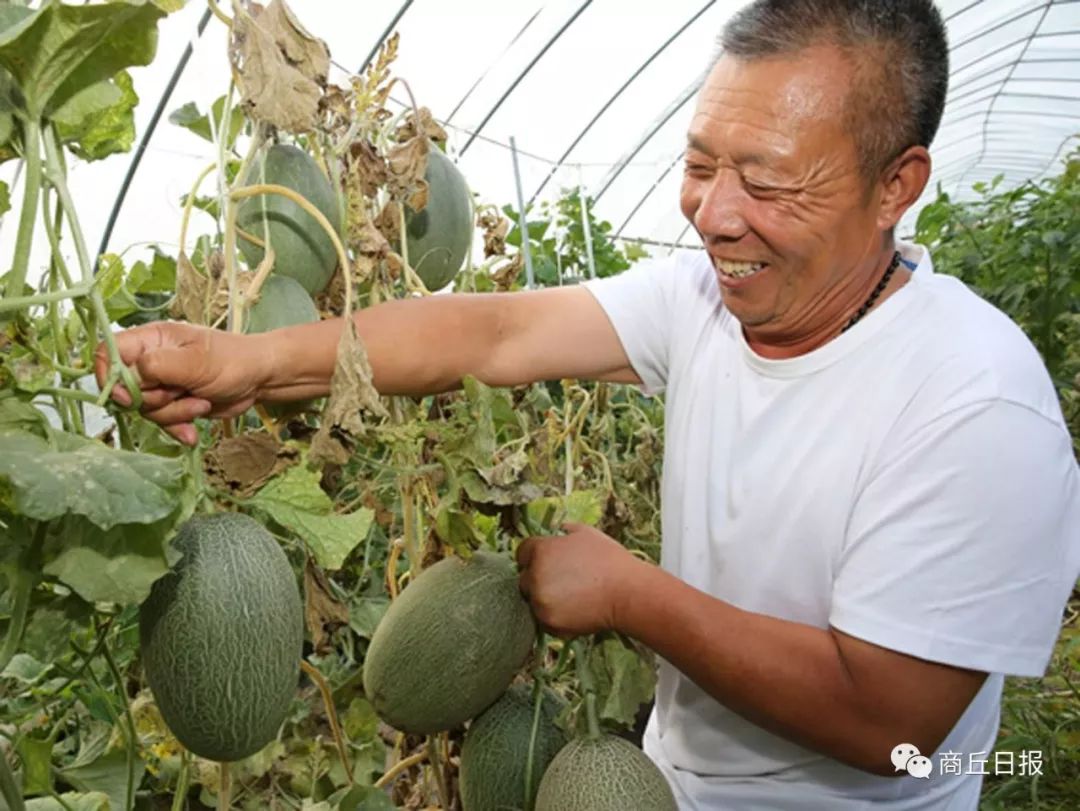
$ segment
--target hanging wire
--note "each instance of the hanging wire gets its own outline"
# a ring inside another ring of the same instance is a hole
[[[525,77],[562,35],[580,16],[591,4],[593,0],[585,0],[577,10],[560,28],[554,35],[533,58],[525,68],[517,77],[488,112],[464,145],[459,154],[462,158],[471,145],[498,110]]]
[[[626,156],[620,160],[604,180],[601,188],[594,198],[594,204],[598,202],[627,166],[640,151],[685,104],[694,97],[704,80],[707,73],[703,72],[689,84],[669,106],[654,124]]]
[[[1043,7],[1042,13],[1032,33],[1032,37],[1025,43],[1020,53],[1014,61],[1008,73],[1002,82],[997,92],[991,100],[985,114],[982,129],[982,140],[979,153],[970,166],[969,170],[980,163],[986,155],[987,145],[987,138],[986,129],[998,99],[1007,96],[1023,96],[1031,94],[1009,94],[1003,92],[1008,82],[1030,47],[1034,37],[1039,31],[1049,12],[1050,5]],[[967,174],[967,170],[957,181],[957,186],[961,186]]]
[[[109,242],[127,193],[150,140],[168,103],[170,98],[192,55],[195,41],[200,38],[210,19],[212,13],[209,7],[204,13],[197,26],[195,35],[187,44],[154,111],[146,130],[140,140],[121,185],[106,224],[95,260],[94,274],[98,269],[98,258],[107,251]]]
[[[684,149],[675,158],[662,172],[630,212],[623,222],[616,231],[614,236],[618,238],[622,232],[648,199],[659,187],[663,181],[676,165],[680,163],[686,154]]]
[[[553,169],[543,180],[530,199],[530,206],[574,150],[592,128],[631,84],[674,42],[714,4],[716,0],[710,0],[672,34],[638,67],[615,93],[611,96],[575,138],[560,157]]]
[[[481,74],[447,116],[446,121],[450,122],[472,94],[490,72],[501,60],[505,55],[519,40],[544,9],[542,7],[536,10],[525,24],[511,40],[499,55]]]
[[[362,74],[369,66],[383,44],[400,21],[406,12],[412,4],[413,0],[405,0],[394,16],[376,41],[368,55],[356,73]]]

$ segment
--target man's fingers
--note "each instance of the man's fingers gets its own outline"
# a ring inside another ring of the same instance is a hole
[[[527,569],[535,552],[536,538],[527,538],[519,544],[516,553],[516,560],[520,569]]]
[[[183,423],[192,423],[195,419],[206,416],[211,411],[211,403],[204,399],[192,397],[185,397],[171,401],[157,409],[144,412],[144,417],[164,426],[170,426]]]
[[[182,397],[186,392],[182,389],[171,387],[160,387],[142,390],[143,402],[142,410],[144,414],[160,409]],[[120,400],[120,396],[129,397],[127,391],[118,386],[116,390],[114,399]]]
[[[179,441],[189,446],[195,446],[198,441],[198,431],[192,423],[184,423],[176,425],[171,425],[164,428],[165,431]]]

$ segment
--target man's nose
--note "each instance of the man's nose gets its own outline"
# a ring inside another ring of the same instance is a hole
[[[746,194],[737,173],[732,171],[720,171],[709,182],[694,217],[694,224],[703,237],[730,240],[738,239],[746,234],[748,227],[745,216]]]

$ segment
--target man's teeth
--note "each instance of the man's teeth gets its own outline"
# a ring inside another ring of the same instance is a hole
[[[739,278],[748,276],[756,272],[764,267],[764,263],[741,262],[721,260],[717,260],[717,266],[724,274],[732,277]]]

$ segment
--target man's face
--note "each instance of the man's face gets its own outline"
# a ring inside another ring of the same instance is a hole
[[[860,172],[854,141],[845,127],[842,107],[852,68],[834,49],[818,46],[791,57],[746,61],[723,56],[706,79],[689,131],[685,173],[681,194],[681,209],[699,233],[715,267],[725,305],[759,342],[795,345],[850,311],[852,297],[861,298],[867,276],[850,272],[879,259],[880,233],[876,215],[880,191],[876,186],[870,193]]]

